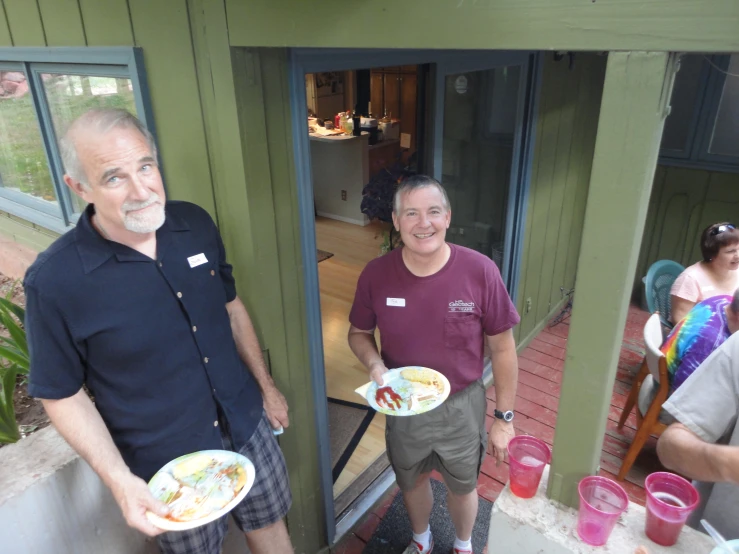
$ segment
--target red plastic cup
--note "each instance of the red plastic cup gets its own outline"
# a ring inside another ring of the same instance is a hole
[[[666,472],[657,472],[649,475],[645,481],[645,487],[647,494],[646,511],[647,511],[645,531],[647,536],[658,545],[670,546],[676,543],[683,526],[689,516],[697,506],[700,499],[699,494],[693,485],[685,479],[677,475]]]
[[[617,521],[628,505],[628,498],[626,493],[620,485],[608,478],[597,476],[589,476],[582,479],[578,485],[578,489],[580,500],[578,515],[577,531],[578,535],[585,543],[595,546],[605,545]]]
[[[512,493],[521,498],[530,498],[535,495],[545,466],[549,463],[551,455],[548,445],[539,439],[526,435],[520,435],[513,438],[508,444],[510,488]]]

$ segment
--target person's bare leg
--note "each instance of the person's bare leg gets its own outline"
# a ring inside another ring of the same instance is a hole
[[[465,541],[470,540],[478,509],[478,496],[476,490],[463,495],[456,495],[447,489],[447,499],[448,507],[456,532],[458,539]]]
[[[430,517],[433,506],[433,494],[430,483],[429,477],[430,473],[420,475],[413,490],[403,492],[404,501],[411,523],[414,534],[422,534],[428,529]]]
[[[285,524],[282,520],[267,527],[246,533],[246,540],[251,554],[293,554],[294,552]]]

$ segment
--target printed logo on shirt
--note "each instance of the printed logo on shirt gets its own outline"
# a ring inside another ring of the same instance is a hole
[[[404,307],[405,307],[405,299],[403,298],[390,298],[388,297],[386,302],[387,306]]]
[[[202,253],[186,258],[191,268],[193,268],[208,262],[207,258],[205,256],[204,253]]]
[[[473,312],[475,308],[475,302],[466,302],[462,300],[457,300],[449,303],[449,313],[468,312]]]

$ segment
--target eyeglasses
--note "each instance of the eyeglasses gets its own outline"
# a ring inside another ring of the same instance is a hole
[[[727,224],[725,225],[720,225],[710,231],[709,236],[715,236],[730,230],[736,229],[736,227],[732,224]]]

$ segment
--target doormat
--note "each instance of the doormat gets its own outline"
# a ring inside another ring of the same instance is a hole
[[[375,411],[368,406],[328,397],[328,412],[333,483],[335,483],[343,470],[374,417]]]
[[[333,253],[317,249],[317,262],[319,263],[334,256],[334,254]]]
[[[401,554],[409,544],[412,538],[412,532],[410,522],[403,501],[402,492],[398,492],[390,507],[362,552],[366,554]],[[431,482],[434,498],[434,504],[430,520],[430,526],[434,542],[434,552],[445,553],[451,551],[455,540],[455,531],[446,503],[446,486],[441,482],[431,478]],[[477,554],[482,553],[487,543],[490,516],[493,504],[479,496],[479,508],[472,534],[473,551]]]

